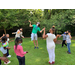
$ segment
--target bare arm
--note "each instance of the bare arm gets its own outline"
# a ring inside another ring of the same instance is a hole
[[[55,44],[56,42],[58,37],[60,37],[60,35],[57,35],[55,39],[54,40]]]
[[[69,38],[72,39],[71,35],[69,34],[71,33],[67,34],[71,37]]]
[[[4,49],[10,49],[10,47],[4,47]]]
[[[0,37],[1,40],[3,36],[4,38],[5,34],[2,34],[4,35]]]
[[[29,21],[30,23],[29,27],[32,27],[31,22],[32,21]]]
[[[8,58],[4,57],[0,57],[0,61],[1,60],[7,63],[9,60]]]
[[[14,34],[16,34],[16,32],[11,33]]]
[[[49,36],[45,34],[45,29],[44,27],[43,31],[44,29],[43,36],[42,35],[43,39],[47,38]]]

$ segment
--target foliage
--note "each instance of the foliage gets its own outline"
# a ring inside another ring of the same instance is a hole
[[[54,25],[55,25],[55,27],[58,34],[58,31],[62,31],[60,32],[62,33],[67,30],[71,30],[72,31],[72,35],[75,35],[74,28],[75,30],[75,9],[44,9],[44,11],[41,10],[43,9],[0,9],[0,29],[4,29],[5,33],[7,29],[8,30],[11,29],[15,27],[20,27],[18,28],[23,27],[24,29],[24,34],[25,32],[27,36],[28,35],[31,33],[32,28],[29,28],[29,21],[28,23],[29,19],[32,23],[32,24],[36,24],[36,22],[40,22],[41,26],[40,25],[41,30],[43,27],[46,27],[46,31],[48,32],[50,28]],[[26,33],[29,32],[29,34]]]

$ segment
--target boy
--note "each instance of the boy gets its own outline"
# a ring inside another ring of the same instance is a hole
[[[71,44],[71,39],[72,39],[71,35],[71,31],[69,29],[67,32],[66,39],[68,51],[66,52],[69,54],[71,54],[70,46]]]
[[[60,37],[63,36],[62,46],[63,48],[64,44],[67,46],[66,42],[65,44],[66,40],[66,33],[64,31],[64,34],[60,35]]]

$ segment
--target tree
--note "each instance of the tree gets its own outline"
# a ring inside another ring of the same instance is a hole
[[[17,12],[15,10],[11,9],[12,10],[4,9],[0,9],[0,28],[4,29],[5,35],[6,33],[6,29],[9,29],[13,27],[13,26],[17,26],[16,21],[15,23],[16,19],[15,15]]]

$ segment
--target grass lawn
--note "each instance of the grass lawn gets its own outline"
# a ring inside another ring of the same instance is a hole
[[[22,44],[24,52],[25,51],[27,51],[30,52],[25,55],[25,61],[26,65],[49,65],[48,60],[49,62],[49,58],[46,46],[46,40],[45,40],[41,38],[38,39],[39,47],[39,49],[34,49],[34,47],[33,43],[30,38],[26,38],[24,40],[23,38],[23,43]],[[66,51],[67,51],[67,47],[65,45],[62,49],[61,47],[61,44],[56,44],[55,55],[55,64],[53,65],[75,65],[75,40],[72,40],[71,47],[71,54],[67,54]],[[11,58],[7,58],[12,62],[8,65],[18,65],[19,64],[17,58],[16,59],[16,54],[14,52],[14,47],[13,49],[14,45],[14,40],[12,43],[11,41],[9,45],[11,48],[9,52],[11,56]],[[1,50],[0,52],[0,56],[3,56]],[[60,40],[63,38],[59,38],[58,41],[61,42]],[[4,65],[4,63],[2,60],[2,65]],[[1,46],[1,42],[0,44]]]

